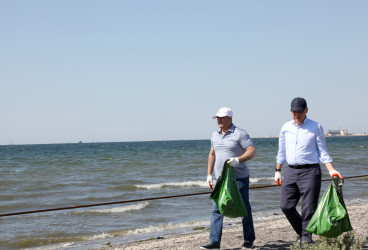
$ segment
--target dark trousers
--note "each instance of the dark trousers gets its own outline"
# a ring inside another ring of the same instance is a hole
[[[281,196],[280,207],[297,234],[301,236],[301,240],[310,243],[312,239],[312,234],[305,231],[305,230],[317,207],[321,186],[321,170],[319,164],[300,169],[295,169],[288,167],[286,169],[281,189]],[[301,214],[297,211],[296,207],[300,199],[302,197]]]

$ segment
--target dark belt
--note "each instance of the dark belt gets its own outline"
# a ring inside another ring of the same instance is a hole
[[[319,164],[317,163],[315,164],[311,164],[297,165],[287,165],[291,168],[296,169],[309,168],[307,167],[319,166]]]

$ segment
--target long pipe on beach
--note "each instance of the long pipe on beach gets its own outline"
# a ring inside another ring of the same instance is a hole
[[[25,211],[19,212],[0,214],[0,217],[6,217],[11,216],[28,214],[37,213],[51,212],[52,211],[67,210],[74,209],[91,207],[100,206],[112,205],[117,204],[129,203],[145,201],[154,200],[165,199],[182,197],[199,195],[210,194],[212,193],[212,191],[209,191],[205,192],[195,193],[176,195],[168,196],[154,197],[139,199],[120,201],[102,203],[90,204],[73,206],[65,207],[54,208],[38,210]],[[277,187],[278,186],[274,184],[273,185],[269,185],[255,186],[249,188],[251,189],[259,189],[264,188]],[[348,179],[357,178],[368,177],[368,175],[362,175],[358,176],[353,176],[345,177],[342,179]],[[322,181],[331,181],[331,178],[327,179],[322,179]]]

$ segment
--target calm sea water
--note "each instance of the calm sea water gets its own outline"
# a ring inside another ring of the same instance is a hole
[[[197,140],[193,141],[176,141],[64,144],[36,145],[16,145],[0,146],[0,214],[24,211],[147,198],[173,195],[197,193],[210,191],[206,184],[207,159],[210,146],[210,140]],[[170,233],[182,233],[192,231],[195,226],[208,226],[212,204],[208,194],[179,198],[165,199],[95,207],[4,217],[0,217],[0,249],[100,249],[107,241],[113,244],[161,236]],[[368,137],[335,137],[327,138],[327,145],[337,170],[345,177],[368,174]],[[275,184],[273,180],[278,139],[274,138],[255,138],[254,142],[258,153],[257,157],[247,163],[250,169],[252,186]],[[279,207],[280,188],[276,187],[250,190],[250,198],[255,220],[282,216]],[[344,197],[347,204],[364,203],[368,202],[368,178],[345,179],[344,190]],[[327,170],[323,167],[323,178],[329,178]],[[329,183],[323,182],[321,196]],[[226,221],[232,224],[238,219]]]

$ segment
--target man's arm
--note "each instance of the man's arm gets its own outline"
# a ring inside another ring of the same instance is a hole
[[[281,172],[282,164],[277,163],[279,164],[276,165],[275,174],[275,183],[279,186],[283,185],[282,184],[282,179]]]
[[[286,155],[285,138],[285,134],[283,131],[284,126],[283,126],[280,133],[279,138],[279,146],[278,153],[276,159],[275,178],[275,183],[279,186],[283,185],[282,184],[282,180],[281,171],[283,163],[286,161]]]
[[[208,158],[208,168],[207,175],[211,175],[213,171],[216,157],[215,155],[215,151],[214,151],[213,147],[211,147]]]
[[[247,148],[246,149],[245,153],[238,157],[240,163],[241,162],[242,162],[250,160],[254,158],[257,154],[256,149],[254,145],[251,146]]]
[[[276,169],[281,171],[282,165],[283,164],[276,164]]]
[[[337,176],[338,177],[341,179],[343,179],[343,178],[339,172],[335,170],[334,166],[333,166],[332,162],[327,162],[329,163],[325,163],[325,165],[328,170],[331,177]]]
[[[333,165],[331,156],[329,154],[327,148],[324,134],[322,126],[319,125],[319,134],[316,139],[317,146],[320,153],[320,161],[324,163],[331,177],[337,176],[338,177],[341,179],[343,179],[343,178],[338,171],[336,171]]]
[[[208,158],[208,164],[207,179],[207,183],[212,190],[213,186],[213,179],[212,174],[214,167],[215,161],[216,155],[215,157],[215,152],[213,148],[214,147],[211,147],[210,152]]]
[[[231,166],[234,167],[239,166],[239,163],[244,162],[250,160],[256,156],[257,154],[255,147],[253,145],[245,149],[246,151],[241,155],[237,157],[228,159],[227,163]]]

